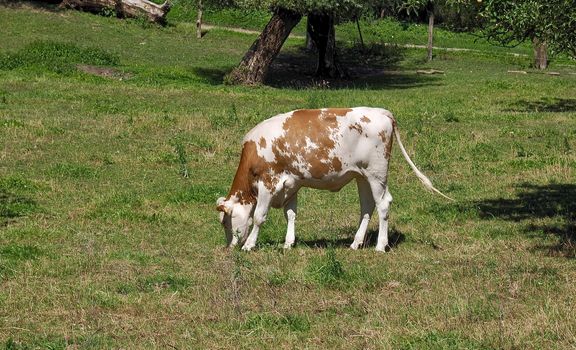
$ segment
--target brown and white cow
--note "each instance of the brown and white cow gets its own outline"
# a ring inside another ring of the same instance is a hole
[[[228,245],[235,246],[239,241],[244,242],[242,250],[250,250],[255,246],[260,226],[264,223],[270,207],[283,208],[288,223],[284,248],[290,248],[295,240],[295,221],[297,209],[297,192],[302,187],[307,187],[337,191],[353,179],[356,179],[361,205],[360,224],[350,248],[355,249],[362,245],[372,213],[376,206],[379,216],[379,230],[376,251],[384,251],[388,243],[388,213],[392,197],[388,189],[387,180],[393,135],[395,136],[401,151],[410,166],[426,188],[448,198],[435,188],[427,177],[418,170],[403,147],[392,113],[380,108],[357,107],[349,109],[338,109],[298,110],[278,115],[262,122],[248,132],[244,139],[240,162],[228,196],[217,199],[217,209],[220,213],[220,220],[225,229]],[[251,225],[251,233],[246,237]]]

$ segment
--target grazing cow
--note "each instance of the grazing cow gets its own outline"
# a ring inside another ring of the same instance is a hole
[[[220,213],[220,220],[225,229],[228,245],[235,246],[239,240],[244,243],[242,249],[249,251],[255,246],[260,226],[265,222],[269,207],[283,208],[287,223],[287,230],[284,248],[290,248],[295,240],[295,221],[297,209],[297,192],[302,187],[338,191],[350,181],[356,179],[360,199],[361,211],[360,224],[350,248],[355,249],[362,245],[372,213],[376,206],[379,217],[379,229],[376,251],[384,251],[388,243],[388,213],[392,198],[387,185],[388,169],[394,135],[401,151],[409,165],[426,188],[448,198],[435,188],[427,177],[418,170],[403,147],[392,113],[380,108],[357,107],[349,109],[334,108],[311,110],[298,110],[278,115],[262,122],[244,136],[240,162],[228,196],[217,199],[217,209]],[[246,237],[251,225],[251,233]]]

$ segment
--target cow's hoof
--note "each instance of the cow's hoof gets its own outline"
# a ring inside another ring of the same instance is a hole
[[[254,245],[249,245],[245,244],[242,248],[243,251],[251,251],[254,247]]]
[[[285,243],[283,247],[285,249],[291,249],[293,245],[293,243]]]
[[[350,247],[352,250],[356,250],[358,249],[360,245],[355,242],[353,242],[350,246]]]
[[[386,246],[379,247],[377,246],[375,250],[378,252],[386,252]]]

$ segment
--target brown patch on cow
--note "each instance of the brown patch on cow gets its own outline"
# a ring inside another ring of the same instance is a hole
[[[371,121],[371,119],[365,116],[363,116],[360,120],[365,123],[370,123]]]
[[[386,130],[382,130],[378,135],[379,135],[381,139],[385,149],[385,155],[386,159],[390,159],[391,153],[392,144],[393,138],[388,136],[386,133]]]
[[[338,171],[338,172],[342,170],[342,163],[340,159],[336,157],[332,158],[332,167],[334,171]]]
[[[385,130],[382,130],[379,134],[380,137],[384,145],[385,149],[385,155],[386,159],[390,159],[391,157],[391,153],[393,141],[393,135],[395,131],[396,125],[396,121],[392,118],[391,117],[392,123],[392,129],[389,138]]]
[[[344,116],[348,113],[352,111],[352,109],[346,108],[330,108],[322,111],[319,111],[325,116],[336,117],[340,116],[340,117]],[[309,110],[312,111],[314,110]]]
[[[274,191],[282,174],[288,173],[303,177],[304,175],[299,167],[299,160],[305,164],[305,168],[313,178],[322,178],[330,172],[337,172],[342,170],[342,163],[339,158],[330,156],[330,152],[335,146],[335,142],[331,138],[333,130],[338,128],[337,118],[346,115],[352,109],[331,109],[326,111],[316,110],[300,110],[296,111],[284,121],[283,126],[284,134],[272,141],[271,147],[276,160],[270,163],[258,154],[256,141],[246,141],[243,146],[240,162],[227,199],[235,195],[242,204],[255,203],[257,195],[257,185],[260,180],[270,192]],[[262,137],[258,143],[263,149],[266,145],[266,140]],[[307,139],[316,145],[307,149]]]
[[[393,141],[393,137],[391,137],[389,141],[385,146],[385,156],[388,161],[391,157],[391,154]]]
[[[257,153],[256,145],[254,141],[247,141],[243,146],[240,160],[231,188],[226,200],[233,196],[236,196],[241,204],[256,203],[256,192],[253,186],[253,176],[254,178],[253,168],[259,164],[263,160]]]
[[[303,176],[298,168],[292,164],[299,159],[308,165],[308,170],[313,178],[321,178],[332,171],[337,171],[341,170],[341,165],[340,161],[334,161],[334,157],[330,157],[330,152],[335,146],[335,142],[331,137],[332,131],[338,128],[338,117],[345,116],[352,109],[330,109],[326,110],[300,110],[296,111],[289,117],[285,121],[283,125],[284,135],[276,139],[272,147],[276,158],[278,160],[275,167],[277,172],[287,171],[293,173]],[[317,147],[306,149],[307,139]]]
[[[386,130],[383,130],[378,133],[380,134],[378,134],[381,139],[383,144],[387,144],[386,143],[388,139],[387,135],[386,134]]]
[[[260,148],[265,148],[266,146],[266,139],[263,137],[261,137],[259,141],[259,144]]]
[[[362,135],[363,133],[363,129],[361,125],[357,122],[348,126],[350,130],[355,130],[360,134]]]
[[[278,162],[269,162],[259,155],[257,151],[256,142],[251,140],[244,143],[240,160],[230,191],[226,199],[228,200],[233,196],[237,198],[241,204],[252,204],[256,203],[258,182],[262,181],[268,190],[273,191],[278,182],[281,171],[279,171],[280,167]]]

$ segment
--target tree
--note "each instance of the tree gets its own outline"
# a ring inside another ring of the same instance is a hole
[[[409,13],[425,10],[428,18],[428,30],[427,53],[427,60],[431,61],[433,57],[433,36],[435,17],[435,13],[438,6],[442,6],[456,8],[459,6],[469,3],[469,0],[405,0],[400,8],[407,11]]]
[[[337,59],[335,33],[335,16],[332,14],[328,14],[321,12],[313,12],[308,15],[308,22],[307,31],[315,45],[318,53],[318,60],[316,72],[316,76],[332,78],[339,77],[341,78],[346,76],[345,72],[341,67]]]
[[[507,46],[514,46],[525,41],[530,41],[534,44],[535,58],[534,66],[541,69],[546,68],[547,62],[547,54],[548,48],[553,54],[564,53],[576,58],[576,6],[573,0],[525,0],[521,1],[503,0],[487,0],[482,14],[487,23],[484,34],[489,40]]]
[[[227,82],[252,85],[262,83],[273,60],[279,52],[284,42],[292,30],[304,16],[308,17],[307,31],[318,52],[318,63],[316,73],[318,77],[343,77],[345,73],[338,63],[336,50],[335,31],[334,25],[337,20],[354,18],[360,11],[365,0],[346,0],[339,2],[324,0],[235,0],[234,5],[253,8],[259,7],[272,8],[273,15],[262,32],[245,55],[240,63],[227,77]]]
[[[293,28],[300,20],[302,16],[300,13],[283,8],[277,8],[267,25],[245,55],[240,63],[226,78],[228,83],[250,85],[256,85],[263,82],[270,65],[279,52],[283,44]]]
[[[197,9],[196,31],[196,35],[198,39],[202,38],[202,23],[203,7],[202,0],[198,0]]]

